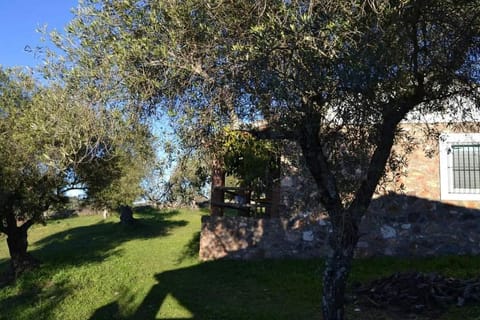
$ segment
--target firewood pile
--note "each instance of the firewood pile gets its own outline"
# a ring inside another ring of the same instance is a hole
[[[365,297],[367,301],[377,307],[399,307],[405,310],[420,312],[426,310],[430,310],[440,307],[446,307],[452,304],[459,306],[472,302],[480,302],[480,278],[466,280],[462,280],[446,277],[436,273],[405,272],[407,273],[396,273],[388,277],[376,280],[366,285],[361,285],[355,289],[356,294],[361,297]]]

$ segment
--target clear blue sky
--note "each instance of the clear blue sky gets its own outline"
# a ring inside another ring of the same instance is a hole
[[[0,65],[5,67],[16,66],[28,66],[33,67],[41,62],[34,59],[33,54],[27,53],[24,49],[27,45],[33,48],[38,45],[42,45],[40,40],[41,35],[34,30],[47,24],[48,30],[55,30],[61,31],[66,24],[72,19],[71,9],[77,6],[79,0],[0,0]]]

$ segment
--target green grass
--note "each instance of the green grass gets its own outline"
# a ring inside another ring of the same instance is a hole
[[[245,262],[231,261],[198,262],[197,257],[201,212],[187,210],[164,212],[145,210],[136,214],[139,223],[132,228],[121,226],[114,217],[103,221],[100,217],[80,217],[51,221],[45,226],[34,226],[30,233],[30,252],[44,262],[41,268],[24,276],[14,285],[0,289],[0,319],[227,319],[319,319],[321,283],[323,264],[321,260],[272,260]],[[409,260],[389,258],[357,260],[352,271],[352,282],[369,280],[403,270],[437,271],[457,277],[467,277],[478,276],[480,261],[479,257],[444,257],[446,258]],[[451,308],[440,315],[438,319],[480,319],[480,307],[471,306],[462,308]],[[351,319],[394,319],[381,310],[356,312],[351,304],[348,308]],[[0,248],[0,270],[7,267],[7,248],[3,237],[3,244]]]

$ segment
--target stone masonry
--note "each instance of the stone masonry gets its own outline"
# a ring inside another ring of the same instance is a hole
[[[362,222],[360,228],[361,236],[357,246],[356,257],[388,256],[419,257],[455,254],[468,255],[480,255],[480,211],[421,199],[414,197],[404,197],[389,196],[388,205],[379,201],[373,203],[370,212]],[[325,256],[328,252],[327,238],[330,224],[326,215],[310,215],[291,218],[259,219],[243,217],[219,217],[203,216],[200,246],[200,259],[205,260],[212,260],[221,258],[242,259],[283,258],[309,258]]]

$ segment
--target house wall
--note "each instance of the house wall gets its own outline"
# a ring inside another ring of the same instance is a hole
[[[405,174],[400,178],[405,188],[400,192],[406,195],[421,198],[426,200],[439,201],[445,203],[468,208],[480,209],[480,201],[460,201],[456,200],[442,201],[440,194],[440,173],[439,142],[438,133],[449,133],[458,132],[467,133],[474,132],[475,127],[467,126],[447,126],[443,124],[403,124],[402,129],[408,132],[410,136],[415,137],[416,148],[407,156],[408,162]],[[434,130],[433,137],[427,137],[425,132],[428,130]]]
[[[378,198],[391,192],[421,198],[426,200],[439,201],[445,203],[473,209],[480,208],[480,201],[446,201],[441,199],[440,178],[439,139],[438,135],[444,133],[463,132],[461,133],[480,132],[480,128],[475,125],[457,125],[409,123],[404,123],[401,128],[409,137],[413,138],[408,145],[411,150],[406,157],[406,167],[402,169],[398,180],[394,183],[390,180],[380,188],[378,193],[373,197]],[[281,200],[283,216],[288,217],[319,212],[323,211],[319,204],[319,195],[314,181],[309,172],[305,167],[300,156],[302,152],[292,144],[288,149],[291,154],[284,159]],[[403,154],[404,144],[400,142],[393,147],[399,154]]]

